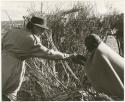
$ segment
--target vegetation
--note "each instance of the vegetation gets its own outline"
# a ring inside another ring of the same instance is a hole
[[[26,61],[26,72],[24,80],[21,88],[18,94],[18,100],[31,101],[39,101],[43,100],[48,101],[77,101],[84,100],[88,101],[97,100],[111,100],[110,96],[105,95],[104,93],[100,93],[95,90],[92,86],[90,82],[89,82],[85,72],[84,73],[84,68],[85,66],[74,64],[71,60],[65,61],[53,61],[37,58],[32,58],[27,60]],[[41,43],[45,46],[51,49],[58,50],[62,52],[71,53],[76,52],[76,53],[85,55],[87,58],[87,52],[85,48],[84,41],[85,37],[89,34],[93,33],[98,34],[105,42],[107,37],[107,36],[111,34],[112,36],[111,29],[115,28],[112,26],[116,18],[122,19],[122,23],[123,21],[123,15],[119,16],[121,14],[114,15],[116,14],[104,16],[103,19],[91,14],[93,8],[90,4],[88,5],[77,3],[79,4],[75,5],[73,9],[69,11],[63,11],[63,12],[59,10],[58,11],[46,16],[48,24],[49,27],[51,31],[46,31],[41,37]],[[121,33],[117,33],[120,37],[118,41],[119,42],[123,44],[123,40],[121,40],[121,36],[123,36],[123,32]],[[68,18],[64,18],[67,17],[68,15]]]

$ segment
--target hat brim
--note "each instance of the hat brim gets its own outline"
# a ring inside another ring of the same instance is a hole
[[[49,30],[49,28],[45,25],[33,24],[41,28],[43,28]]]

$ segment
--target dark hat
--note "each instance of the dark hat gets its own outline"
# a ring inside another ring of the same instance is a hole
[[[46,24],[46,20],[42,18],[33,16],[31,19],[31,22],[35,25],[42,28],[47,29],[49,29]]]

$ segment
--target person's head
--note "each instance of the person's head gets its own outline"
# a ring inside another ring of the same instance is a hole
[[[46,23],[45,19],[38,17],[34,17],[34,15],[28,23],[26,27],[27,29],[31,31],[35,34],[40,34],[44,32],[44,30],[48,30],[49,29],[46,25]]]
[[[85,39],[85,45],[88,51],[91,52],[95,50],[101,42],[102,41],[100,37],[98,35],[94,34],[92,34],[88,35]]]

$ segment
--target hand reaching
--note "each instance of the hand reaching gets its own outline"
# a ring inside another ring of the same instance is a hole
[[[85,65],[85,63],[87,59],[82,55],[78,55],[80,54],[76,55],[71,58],[74,63],[77,64]]]

